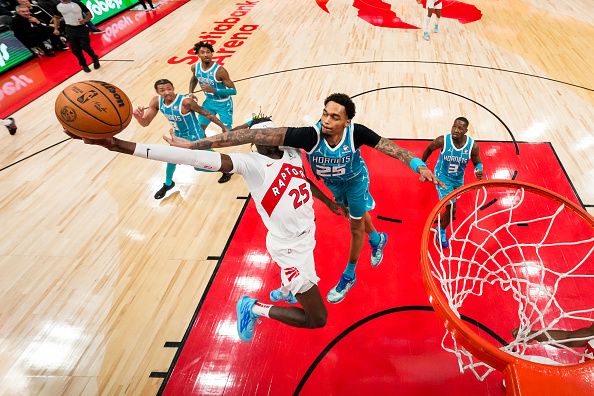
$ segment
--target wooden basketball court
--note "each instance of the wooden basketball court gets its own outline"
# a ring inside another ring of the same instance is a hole
[[[513,178],[514,170],[531,169],[516,176],[562,193],[594,214],[594,141],[593,10],[589,1],[560,2],[523,0],[446,2],[438,33],[425,42],[419,29],[425,11],[414,0],[398,1],[303,0],[298,2],[191,0],[102,57],[102,68],[87,75],[81,71],[14,113],[20,129],[15,136],[0,133],[0,216],[3,226],[0,233],[0,394],[230,394],[361,394],[367,389],[388,394],[395,386],[409,394],[431,394],[450,383],[460,384],[460,391],[497,395],[504,393],[498,380],[485,384],[458,374],[455,358],[440,353],[441,324],[430,312],[391,308],[429,306],[420,281],[417,245],[405,239],[407,222],[422,224],[437,198],[431,186],[416,184],[414,174],[388,157],[372,157],[372,192],[378,204],[372,215],[405,220],[402,224],[379,220],[376,226],[390,229],[393,256],[371,273],[366,249],[361,256],[362,280],[339,305],[329,305],[329,325],[316,334],[266,321],[258,326],[264,333],[247,345],[238,340],[232,320],[215,320],[207,313],[220,311],[222,319],[233,312],[237,290],[249,284],[255,294],[265,297],[278,271],[265,252],[262,234],[244,235],[261,226],[240,176],[223,185],[217,183],[218,174],[196,172],[190,167],[179,166],[174,177],[177,186],[160,202],[152,197],[164,181],[165,165],[105,151],[66,138],[54,116],[54,101],[63,86],[90,78],[107,81],[125,90],[135,107],[148,105],[156,79],[169,78],[183,94],[188,88],[193,43],[210,38],[236,86],[234,123],[238,125],[260,110],[272,115],[278,125],[305,126],[319,120],[325,96],[336,91],[352,95],[358,109],[354,121],[407,145],[420,156],[427,141],[449,131],[454,118],[465,115],[470,121],[470,134],[480,142],[486,173],[489,178]],[[332,235],[349,238],[346,222],[328,230],[329,222],[318,222],[316,256],[323,296],[334,285],[348,255],[342,241],[332,250]],[[133,122],[120,136],[139,142],[160,143],[169,126],[161,115],[146,129]],[[305,340],[312,341],[294,363],[270,358],[281,349],[294,350]],[[402,321],[373,322],[368,328],[347,329],[375,313],[384,318],[401,311]],[[208,331],[221,336],[217,343],[190,344],[190,333]],[[380,293],[384,279],[394,280],[403,292],[389,296]],[[356,337],[332,351],[324,348],[346,332]],[[546,143],[544,151],[524,149],[513,142]],[[385,330],[405,341],[397,346],[382,335]],[[225,260],[237,266],[237,272],[222,272]],[[241,231],[244,245],[232,245]],[[326,356],[314,370],[314,358]],[[348,361],[353,370],[337,370]],[[403,380],[407,375],[418,379],[413,384]],[[411,198],[420,209],[408,209]],[[292,383],[307,376],[311,382]]]

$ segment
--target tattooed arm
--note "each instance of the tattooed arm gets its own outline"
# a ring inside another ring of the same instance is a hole
[[[189,142],[184,139],[180,139],[173,136],[167,137],[166,135],[164,138],[168,143],[174,146],[195,149],[206,149],[236,146],[251,143],[268,146],[278,146],[283,145],[287,127],[282,127],[278,128],[248,129],[241,129],[220,134],[193,142]]]
[[[385,154],[402,161],[405,165],[410,166],[412,160],[417,157],[410,151],[397,145],[390,140],[382,137],[375,148]],[[433,173],[424,165],[420,165],[414,170],[419,173],[421,181],[430,181],[437,185],[438,184],[445,188],[445,187]]]

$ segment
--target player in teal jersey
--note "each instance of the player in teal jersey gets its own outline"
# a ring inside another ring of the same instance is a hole
[[[337,284],[328,294],[328,302],[339,303],[355,283],[355,268],[363,246],[365,233],[367,232],[372,249],[371,264],[377,267],[383,258],[383,249],[387,241],[387,235],[376,231],[368,213],[374,206],[374,201],[369,192],[369,174],[359,151],[360,146],[367,145],[401,161],[420,174],[421,181],[430,181],[436,184],[441,183],[419,158],[415,158],[412,152],[400,147],[388,139],[382,137],[370,129],[360,124],[351,124],[355,113],[355,105],[346,94],[333,94],[325,99],[321,120],[314,127],[298,128],[289,128],[285,127],[249,130],[243,129],[203,139],[193,143],[174,139],[165,139],[173,145],[197,149],[207,149],[213,147],[224,147],[252,143],[260,145],[283,146],[305,149],[314,174],[320,177],[333,193],[336,202],[344,205],[348,208],[351,234],[350,255],[346,268]]]
[[[192,95],[196,87],[199,84],[206,97],[202,105],[207,111],[218,116],[225,126],[230,129],[232,128],[233,114],[233,102],[232,95],[236,95],[237,91],[233,82],[230,78],[226,69],[212,60],[214,49],[210,43],[202,41],[194,45],[194,52],[199,56],[200,60],[197,64],[191,66],[192,75],[189,86],[189,91]],[[202,127],[205,131],[210,122],[208,118],[200,116],[199,120]],[[224,174],[218,182],[223,183],[230,179],[231,174]]]
[[[145,127],[149,125],[160,110],[168,120],[171,125],[175,135],[189,140],[194,141],[205,137],[204,131],[201,127],[197,118],[196,113],[209,119],[220,127],[224,133],[227,129],[216,117],[208,112],[200,106],[191,98],[175,93],[173,84],[168,79],[161,79],[155,82],[154,87],[158,95],[152,98],[147,108],[139,107],[133,112],[133,115],[141,126]],[[169,190],[174,187],[173,175],[176,168],[176,164],[168,163],[166,169],[166,179],[164,184],[154,195],[154,199],[162,199]]]
[[[438,137],[428,145],[423,154],[422,160],[426,161],[434,150],[440,150],[440,154],[435,169],[435,174],[446,186],[445,188],[437,186],[438,195],[440,200],[450,193],[464,184],[464,173],[470,158],[474,165],[474,172],[477,179],[481,180],[483,177],[483,167],[480,156],[480,152],[478,144],[470,137],[467,134],[469,123],[467,119],[463,117],[457,117],[453,123],[450,134]],[[446,230],[456,212],[456,200],[452,200],[446,207],[439,220],[438,232],[441,244],[444,249],[449,248],[449,242],[447,236]]]

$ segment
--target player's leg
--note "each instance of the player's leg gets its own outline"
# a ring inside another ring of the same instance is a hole
[[[162,199],[166,194],[166,192],[173,188],[175,184],[173,180],[173,175],[176,168],[176,164],[171,163],[167,163],[166,170],[166,178],[165,182],[161,188],[155,193],[154,198],[157,199]]]
[[[436,230],[441,244],[442,248],[446,249],[449,248],[449,242],[447,236],[447,227],[450,223],[453,216],[452,210],[455,210],[455,205],[452,205],[453,200],[446,207],[444,211],[440,216],[439,224]],[[455,189],[461,185],[456,184],[444,177],[441,177],[440,180],[442,180],[446,186],[445,188],[439,187],[441,186],[436,186],[438,192],[438,196],[440,200],[441,200]]]
[[[375,202],[369,191],[370,181],[368,172],[365,167],[359,177],[351,180],[349,186],[347,193],[347,200],[354,214],[363,213],[362,217],[364,224],[364,231],[368,237],[368,241],[372,249],[371,260],[371,264],[375,267],[380,264],[383,258],[383,250],[388,240],[388,234],[376,231],[369,213],[375,206]],[[351,259],[360,253],[360,249],[357,253],[355,245],[351,250]]]
[[[271,256],[281,268],[281,277],[282,285],[281,289],[296,296],[302,307],[281,307],[263,303],[247,296],[243,296],[236,304],[237,326],[240,338],[244,341],[249,341],[253,338],[254,327],[259,318],[265,317],[277,320],[294,327],[311,328],[323,327],[326,322],[327,312],[317,284],[319,280],[315,271],[313,252],[315,245],[315,224],[307,232],[291,241],[280,241],[269,234],[267,235],[266,246]]]
[[[435,9],[436,20],[434,26],[434,33],[438,33],[439,29],[438,25],[439,25],[441,10],[442,9]]]
[[[279,321],[293,327],[306,328],[313,329],[325,326],[327,319],[327,311],[317,285],[311,283],[311,287],[307,291],[297,294],[297,298],[303,308],[293,307],[281,307],[262,303],[255,299],[245,296],[241,297],[236,304],[237,328],[240,339],[245,342],[249,342],[253,337],[255,325],[261,317],[265,317]]]
[[[431,18],[433,11],[433,9],[429,7],[429,2],[428,0],[427,7],[427,15],[425,19],[424,18],[423,29],[423,39],[427,41],[430,39],[429,33],[429,29]]]
[[[226,101],[217,103],[217,112],[221,121],[228,129],[232,129],[233,109],[233,101],[231,97]],[[228,182],[231,178],[232,174],[230,173],[223,173],[221,177],[218,179],[218,183],[224,183]]]
[[[383,232],[378,232],[373,225],[371,217],[368,211],[364,216],[365,224],[365,231],[369,237],[368,241],[371,247],[372,251],[370,260],[373,267],[377,267],[383,259],[383,251],[388,241],[388,235]]]
[[[303,308],[295,307],[288,307],[272,306],[269,312],[269,317],[291,326],[296,327],[313,329],[322,327],[326,324],[327,318],[327,311],[320,292],[317,285],[313,284],[310,289],[296,295],[297,300]]]
[[[366,228],[375,231],[372,225],[366,224],[366,215],[368,211],[374,208],[375,203],[372,197],[369,193],[369,177],[366,168],[359,176],[352,179],[342,185],[343,193],[345,197],[342,201],[347,203],[349,214],[349,219],[351,235],[349,258],[345,269],[341,276],[337,285],[329,291],[327,298],[330,303],[337,303],[343,300],[346,294],[354,285],[356,281],[355,269],[363,246],[365,241]],[[371,223],[371,219],[368,216],[367,223]],[[334,194],[336,198],[338,194]]]

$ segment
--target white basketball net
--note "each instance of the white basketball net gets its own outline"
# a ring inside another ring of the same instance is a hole
[[[583,348],[571,348],[557,341],[534,342],[534,338],[553,329],[575,329],[590,326],[594,320],[594,300],[591,295],[594,290],[594,229],[565,205],[523,188],[484,187],[463,193],[457,204],[458,217],[447,227],[450,249],[443,249],[437,237],[432,238],[428,248],[432,273],[449,303],[449,307],[458,317],[465,313],[492,329],[510,344],[499,349],[528,360],[552,364],[576,364],[588,354]],[[494,369],[471,355],[447,331],[442,340],[442,348],[457,355],[460,371],[471,370],[479,380],[486,378]],[[487,324],[482,322],[480,314],[501,310],[500,317]],[[471,314],[461,310],[465,301],[476,308]],[[500,309],[499,305],[517,306],[517,315],[511,310]],[[556,358],[557,362],[541,360],[532,356]],[[511,331],[518,327],[518,335],[513,339]],[[581,291],[580,298],[575,297]]]

